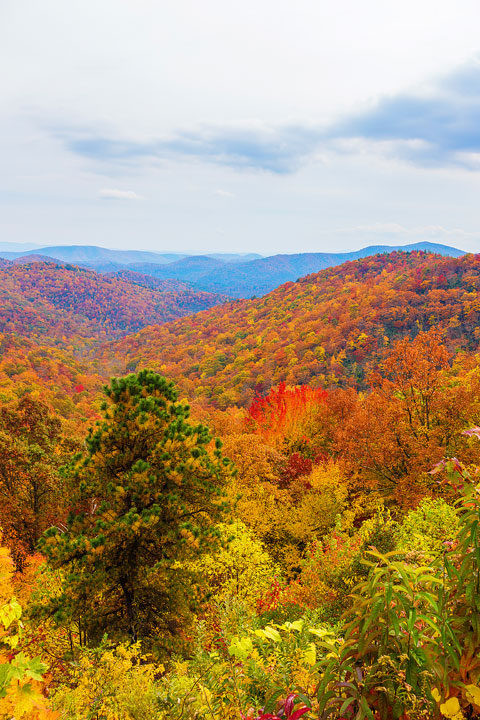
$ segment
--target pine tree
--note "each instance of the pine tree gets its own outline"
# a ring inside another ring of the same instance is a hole
[[[206,426],[189,424],[189,406],[178,402],[174,385],[153,371],[144,370],[113,381],[105,390],[108,400],[102,406],[104,417],[88,435],[85,452],[75,458],[68,472],[76,487],[72,511],[65,529],[51,528],[41,541],[41,548],[53,568],[63,568],[65,580],[62,595],[51,600],[50,610],[58,621],[78,621],[84,640],[96,643],[105,631],[112,638],[130,637],[132,641],[156,637],[163,639],[177,634],[192,604],[194,583],[185,570],[185,561],[199,557],[204,549],[210,551],[215,541],[214,524],[224,517],[223,485],[231,470],[230,462],[222,456],[218,439],[213,450],[208,449],[211,438]]]

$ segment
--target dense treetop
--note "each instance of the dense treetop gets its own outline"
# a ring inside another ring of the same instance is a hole
[[[31,337],[36,335],[58,339],[63,336],[87,338],[108,339],[138,330],[146,325],[166,322],[190,313],[211,307],[225,299],[206,292],[183,289],[158,290],[152,286],[144,287],[141,282],[132,283],[129,279],[107,278],[92,271],[74,266],[35,262],[27,265],[12,265],[0,270],[0,330]]]
[[[178,380],[185,391],[205,398],[222,408],[237,403],[248,404],[254,396],[283,381],[291,385],[310,383],[328,388],[339,384],[363,385],[367,365],[381,360],[393,339],[437,327],[444,331],[447,344],[452,352],[459,348],[474,350],[480,337],[478,288],[480,284],[480,256],[467,255],[460,258],[442,257],[421,252],[394,252],[346,263],[283,285],[263,298],[231,302],[191,318],[185,318],[161,327],[149,328],[109,346],[106,355],[125,359],[130,369],[146,365]]]

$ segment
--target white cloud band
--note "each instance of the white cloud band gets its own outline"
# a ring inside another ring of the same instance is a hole
[[[129,190],[111,189],[101,189],[98,193],[98,197],[102,199],[132,200],[138,200],[143,199],[143,196],[139,195],[133,191]]]

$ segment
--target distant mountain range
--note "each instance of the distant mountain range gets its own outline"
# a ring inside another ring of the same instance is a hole
[[[31,245],[24,246],[13,243],[2,243],[0,247],[0,257],[12,260],[19,257],[42,256],[68,263],[92,266],[97,270],[96,266],[110,264],[117,264],[121,266],[137,263],[168,264],[189,256],[183,253],[160,253],[147,251],[125,250],[116,250],[95,246],[71,245],[61,246],[31,247]],[[244,254],[224,253],[226,254],[212,254],[207,256],[225,263],[245,262],[263,257],[254,253]]]
[[[369,246],[356,251],[343,253],[317,253],[281,254],[265,257],[255,254],[215,254],[192,256],[173,253],[158,253],[143,251],[112,250],[95,246],[62,246],[13,251],[0,251],[0,256],[17,263],[53,258],[57,261],[89,267],[100,273],[122,273],[126,271],[156,278],[163,281],[177,280],[195,289],[237,298],[247,298],[264,295],[285,282],[294,281],[303,276],[350,261],[382,253],[389,253],[396,250],[429,252],[447,256],[459,257],[465,254],[462,250],[449,246],[428,242],[420,242],[404,246],[391,246],[383,245]],[[136,284],[146,286],[146,280],[139,277]],[[129,280],[134,281],[131,274]]]
[[[163,279],[157,278],[151,275],[139,273],[131,270],[126,269],[113,272],[104,273],[104,277],[113,279],[117,279],[154,290],[163,292],[170,291],[176,291],[191,290],[192,286],[177,279]]]
[[[207,285],[211,282],[210,278],[215,278],[218,273],[224,270],[227,271],[227,277],[231,276],[228,271],[233,271],[233,276],[236,276],[235,267],[249,267],[253,261],[239,264],[226,263],[212,257],[204,256],[193,256],[183,258],[172,263],[167,266],[154,265],[147,263],[141,263],[129,266],[129,269],[145,274],[149,274],[155,277],[165,279],[176,279],[199,286],[206,282]]]
[[[124,265],[141,262],[149,262],[161,264],[171,262],[179,259],[185,255],[173,253],[158,253],[145,251],[123,250],[113,250],[96,246],[74,246],[50,246],[31,249],[26,251],[21,249],[14,251],[0,251],[0,255],[7,259],[14,259],[22,256],[39,255],[70,263],[92,265],[109,262]]]
[[[201,277],[196,277],[194,283],[197,288],[240,298],[249,298],[253,296],[263,296],[285,282],[294,281],[306,275],[318,272],[326,268],[340,265],[345,262],[383,253],[389,253],[397,250],[406,251],[421,251],[456,257],[463,256],[465,252],[456,248],[429,242],[421,242],[404,246],[369,246],[356,251],[344,253],[318,253],[284,254],[275,255],[232,266],[224,266]],[[179,261],[165,270],[169,273],[183,261]]]

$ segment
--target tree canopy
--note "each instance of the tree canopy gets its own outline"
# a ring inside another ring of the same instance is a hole
[[[66,529],[52,528],[41,541],[41,548],[53,568],[63,568],[66,576],[62,594],[53,600],[50,609],[59,621],[78,620],[86,640],[98,639],[106,630],[112,636],[144,639],[157,633],[164,638],[178,633],[193,596],[184,590],[192,582],[184,563],[215,543],[214,523],[222,519],[224,504],[222,485],[230,470],[230,462],[222,457],[219,440],[210,448],[211,437],[206,426],[188,423],[189,406],[178,401],[173,384],[152,371],[143,371],[111,382],[105,389],[107,400],[103,407],[104,418],[88,433],[85,452],[77,456],[68,470],[73,489],[73,505]]]

